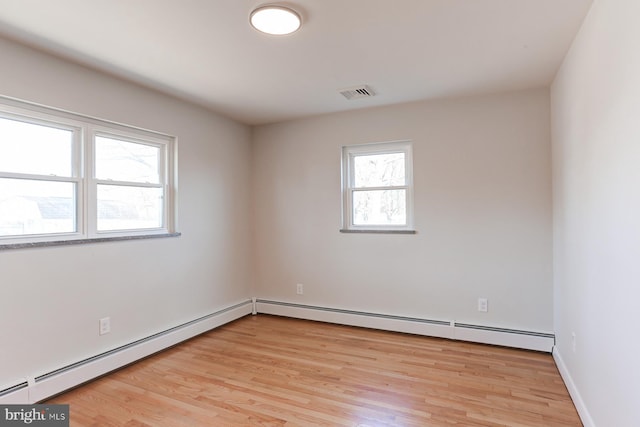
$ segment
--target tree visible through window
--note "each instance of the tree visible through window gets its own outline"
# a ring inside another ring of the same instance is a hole
[[[163,219],[163,196],[161,162],[161,147],[128,141],[118,138],[103,136],[95,136],[95,156],[97,187],[97,227],[98,231],[136,229],[150,229],[162,227]]]

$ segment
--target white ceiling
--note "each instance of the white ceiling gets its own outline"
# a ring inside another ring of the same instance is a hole
[[[55,53],[62,56],[198,103],[247,124],[260,124],[324,113],[425,99],[467,95],[545,86],[549,84],[589,8],[593,0],[293,0],[286,2],[258,0],[0,0],[0,34]],[[303,27],[291,36],[267,36],[252,29],[247,22],[251,9],[265,3],[289,4],[303,14]],[[347,101],[338,93],[338,89],[366,83],[378,93],[377,97]]]

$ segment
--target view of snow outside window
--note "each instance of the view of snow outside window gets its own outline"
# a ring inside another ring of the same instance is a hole
[[[353,225],[406,225],[407,221],[406,208],[406,188],[396,188],[406,186],[405,169],[405,153],[386,153],[385,154],[363,155],[355,156],[353,160]]]

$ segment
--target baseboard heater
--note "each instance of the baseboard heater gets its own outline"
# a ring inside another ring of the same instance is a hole
[[[28,381],[24,381],[8,387],[4,389],[0,390],[0,403],[5,404],[20,403],[24,403],[28,401]]]
[[[13,384],[0,388],[0,404],[17,404],[36,403],[168,348],[188,339],[249,314],[260,313],[406,333],[513,347],[540,351],[551,352],[554,344],[554,334],[469,324],[450,321],[384,314],[253,298],[217,311],[213,313],[94,356],[33,377],[20,378]]]
[[[377,313],[308,305],[287,302],[262,299],[256,299],[254,312],[277,315],[355,326],[444,338],[547,352],[551,352],[555,343],[555,337],[553,333],[522,330],[471,324],[445,320],[439,320],[383,314]]]
[[[15,384],[0,390],[0,404],[16,404],[35,403],[43,400],[127,365],[229,322],[252,313],[254,305],[250,299],[166,330],[143,338],[122,346],[43,374],[22,379]]]

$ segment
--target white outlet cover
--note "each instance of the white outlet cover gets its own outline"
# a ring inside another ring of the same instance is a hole
[[[110,333],[110,319],[111,318],[107,317],[99,320],[99,333],[100,335],[104,335]]]

